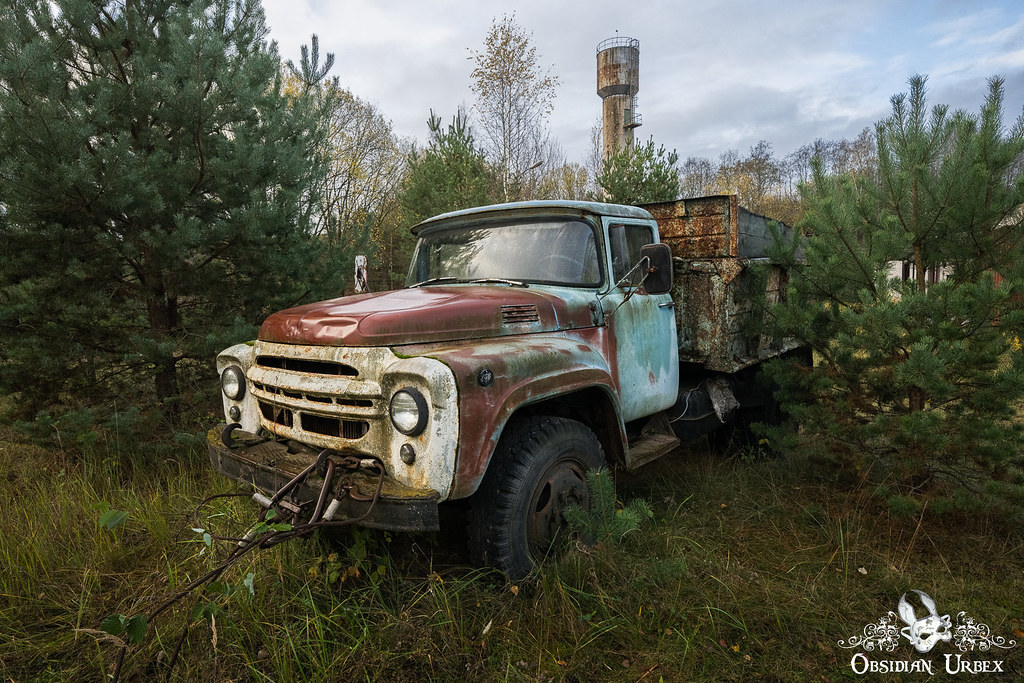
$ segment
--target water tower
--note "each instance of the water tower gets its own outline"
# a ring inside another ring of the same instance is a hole
[[[641,124],[641,117],[636,111],[636,97],[639,87],[639,39],[617,36],[601,42],[597,47],[597,92],[603,101],[602,128],[603,132],[602,157],[606,158],[633,142],[633,130]]]

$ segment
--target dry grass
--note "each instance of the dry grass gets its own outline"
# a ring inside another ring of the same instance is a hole
[[[126,679],[148,680],[166,673],[166,661],[185,625],[191,623],[173,680],[598,680],[829,680],[850,677],[850,651],[837,645],[894,608],[901,594],[916,588],[934,596],[942,613],[964,611],[1022,644],[1008,651],[969,657],[1002,659],[1008,681],[1024,677],[1024,612],[1024,537],[989,517],[921,515],[912,519],[891,519],[885,505],[841,478],[790,459],[750,464],[711,458],[699,447],[655,463],[637,476],[620,476],[619,496],[650,500],[657,519],[614,546],[575,551],[543,568],[534,581],[511,585],[501,575],[464,566],[458,540],[358,531],[277,546],[224,577],[238,589],[229,597],[207,597],[209,618],[193,621],[192,603],[182,605],[127,656]],[[111,671],[117,648],[90,633],[107,614],[140,611],[213,564],[218,548],[205,550],[186,515],[202,497],[229,486],[209,471],[200,454],[189,452],[146,465],[139,454],[99,452],[74,458],[23,444],[9,431],[0,435],[0,486],[10,504],[0,547],[0,673],[7,680],[98,680]],[[210,509],[203,523],[236,532],[254,515],[249,503],[228,501]],[[101,502],[130,513],[125,523],[111,532],[97,524]],[[252,572],[254,596],[242,583]],[[932,653],[940,668],[945,645]],[[905,645],[892,658],[910,656]]]

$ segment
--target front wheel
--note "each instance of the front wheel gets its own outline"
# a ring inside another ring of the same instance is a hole
[[[555,549],[559,540],[567,537],[565,510],[574,504],[589,510],[590,494],[585,472],[605,465],[602,447],[593,432],[578,421],[554,417],[527,417],[511,422],[502,437],[486,474],[472,501],[469,544],[473,559],[479,563],[499,568],[515,580],[521,579]]]

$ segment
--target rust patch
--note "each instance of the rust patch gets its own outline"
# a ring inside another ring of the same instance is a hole
[[[754,297],[763,297],[766,302],[777,301],[783,294],[788,276],[779,266],[768,264],[764,251],[770,241],[769,220],[739,207],[737,195],[719,195],[643,205],[657,220],[662,240],[670,246],[674,257],[684,262],[677,266],[672,298],[676,304],[676,318],[680,360],[701,364],[710,370],[733,372],[792,348],[792,344],[756,333],[752,316]],[[752,260],[769,269],[764,283],[749,274]]]
[[[475,491],[486,470],[505,423],[514,412],[522,406],[583,388],[602,387],[612,394],[617,392],[613,371],[606,360],[613,355],[606,328],[589,328],[552,335],[534,335],[512,339],[482,340],[470,346],[463,344],[434,344],[409,347],[406,351],[442,361],[453,371],[459,388],[460,404],[459,420],[460,424],[455,483],[451,498],[466,497]],[[493,372],[493,382],[485,388],[476,380],[483,367]]]
[[[768,304],[778,301],[783,294],[788,274],[776,265],[762,263],[759,267],[767,269],[763,281],[754,276],[748,263],[741,259],[721,258],[689,262],[687,270],[678,270],[672,294],[677,305],[676,310],[680,360],[702,364],[708,369],[725,372],[733,372],[781,353],[794,347],[792,341],[777,339],[767,334],[751,317],[758,308],[754,306],[754,297],[763,297]],[[764,288],[757,291],[752,290],[755,286]]]
[[[674,256],[686,259],[737,256],[736,195],[723,195],[719,196],[682,200],[643,205],[657,220],[662,240],[670,245]]]
[[[738,195],[729,195],[729,228],[728,233],[729,239],[728,250],[727,252],[729,256],[737,257],[740,256],[739,245],[739,233],[738,218],[739,212]]]
[[[688,254],[684,258],[716,258],[722,253],[728,237],[721,232],[708,235],[674,236],[663,237],[663,241],[671,247],[673,255],[682,254]]]
[[[746,266],[744,262],[738,259],[726,258],[714,260],[715,271],[727,286],[739,276]]]
[[[659,229],[664,237],[671,237],[686,238],[719,236],[724,240],[728,226],[724,223],[722,214],[708,216],[674,217],[659,223]]]

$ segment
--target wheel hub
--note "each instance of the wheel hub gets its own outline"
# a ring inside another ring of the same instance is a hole
[[[566,509],[573,505],[587,508],[588,497],[583,468],[577,463],[569,461],[560,461],[551,466],[541,479],[532,498],[528,530],[530,551],[533,556],[538,559],[543,558],[560,535],[564,538],[564,531],[567,525],[564,514]]]

